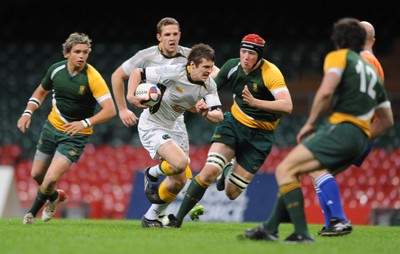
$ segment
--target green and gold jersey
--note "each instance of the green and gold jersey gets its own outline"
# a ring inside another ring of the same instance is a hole
[[[218,91],[228,86],[234,94],[234,101],[231,107],[231,113],[238,121],[247,126],[253,128],[259,128],[267,130],[274,130],[278,124],[281,118],[281,114],[271,113],[257,108],[251,107],[244,102],[242,96],[242,91],[247,84],[249,90],[256,99],[267,100],[271,101],[275,100],[274,95],[279,92],[288,90],[283,76],[280,70],[272,63],[264,59],[261,59],[261,65],[246,76],[240,64],[240,58],[235,58],[227,61],[221,68],[215,80],[218,86]]]
[[[324,73],[335,72],[341,76],[341,80],[335,91],[333,99],[332,112],[328,119],[330,123],[335,124],[343,122],[350,122],[360,127],[369,137],[370,133],[370,123],[376,107],[381,106],[386,106],[390,105],[387,95],[380,78],[374,67],[368,63],[357,53],[348,49],[341,49],[329,53],[325,58],[324,65]]]
[[[82,120],[90,117],[94,115],[96,104],[111,97],[110,91],[105,81],[97,70],[88,63],[83,70],[73,77],[67,69],[67,59],[54,64],[49,68],[41,83],[42,87],[46,90],[52,90],[53,94],[52,99],[52,109],[48,117],[48,119],[54,127],[59,130],[64,131],[63,125],[69,122]],[[79,133],[85,134],[89,134],[93,133],[93,128],[91,127],[83,130]]]

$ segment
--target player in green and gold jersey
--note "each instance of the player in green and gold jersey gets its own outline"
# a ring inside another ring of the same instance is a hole
[[[57,204],[65,200],[66,196],[64,190],[56,190],[56,185],[61,176],[68,170],[72,163],[76,163],[84,151],[90,136],[93,132],[93,126],[107,121],[116,115],[116,109],[109,88],[99,72],[91,65],[86,62],[91,51],[91,40],[85,33],[72,33],[63,45],[64,60],[53,64],[48,70],[44,78],[31,97],[24,112],[16,124],[23,134],[30,127],[32,114],[38,109],[48,94],[52,90],[52,109],[43,127],[38,143],[31,171],[32,177],[40,186],[32,206],[24,217],[23,224],[33,224],[38,211],[46,204],[42,214],[42,221],[49,221],[55,214]],[[100,105],[101,109],[95,114],[96,105]]]
[[[308,119],[297,135],[298,143],[277,167],[275,174],[279,188],[279,195],[269,219],[257,227],[245,231],[245,237],[254,240],[261,240],[274,241],[278,240],[278,230],[280,223],[290,221],[294,226],[294,232],[284,240],[288,243],[313,243],[314,240],[308,229],[304,207],[304,199],[299,176],[315,171],[329,169],[333,175],[347,168],[354,162],[354,158],[360,157],[365,150],[369,141],[376,138],[393,125],[393,116],[389,100],[380,78],[374,67],[363,59],[360,55],[366,39],[366,31],[360,24],[359,20],[352,18],[341,18],[333,25],[332,40],[338,49],[327,54],[324,61],[324,75],[320,86],[315,96]],[[326,125],[317,128],[317,121],[328,114]],[[377,121],[370,125],[373,115]]]
[[[227,87],[233,92],[234,99],[231,111],[224,114],[224,120],[216,126],[211,142],[206,163],[201,171],[192,181],[177,214],[178,226],[182,224],[184,218],[190,210],[203,196],[208,187],[213,183],[222,172],[226,165],[235,157],[232,169],[227,178],[225,192],[229,199],[234,200],[244,191],[266,159],[270,152],[275,140],[274,131],[283,115],[291,113],[292,109],[292,100],[281,71],[272,63],[262,57],[265,42],[263,38],[256,34],[248,34],[242,40],[240,46],[240,57],[228,60],[221,68],[215,80],[219,90]]]

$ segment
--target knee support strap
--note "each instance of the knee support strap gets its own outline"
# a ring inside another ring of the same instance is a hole
[[[229,176],[228,178],[230,182],[236,186],[243,191],[244,190],[246,189],[250,182],[247,181],[238,175],[232,172]]]
[[[227,159],[222,155],[218,153],[212,152],[211,151],[208,155],[206,162],[206,164],[212,165],[218,168],[221,173],[223,170],[223,169],[227,163]]]

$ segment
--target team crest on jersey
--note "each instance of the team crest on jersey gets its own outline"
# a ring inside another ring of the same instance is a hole
[[[69,151],[69,155],[74,156],[76,155],[78,151],[77,152],[77,148],[73,148]]]
[[[78,94],[81,95],[83,95],[85,92],[85,86],[83,85],[81,85],[79,89],[79,90]]]
[[[253,83],[252,86],[252,91],[257,92],[258,92],[258,87],[257,83]]]
[[[183,88],[179,87],[176,87],[176,91],[179,93],[183,93]]]

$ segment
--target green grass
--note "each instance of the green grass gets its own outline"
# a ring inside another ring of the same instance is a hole
[[[239,253],[254,254],[259,253],[268,254],[305,253],[309,254],[318,253],[328,254],[333,253],[346,253],[381,254],[399,253],[400,243],[400,227],[372,226],[363,226],[355,225],[352,234],[340,237],[317,237],[317,233],[323,225],[309,225],[310,230],[315,236],[315,244],[305,244],[289,245],[281,243],[261,241],[240,240],[236,237],[247,228],[255,226],[259,223],[187,222],[184,223],[182,228],[146,229],[141,228],[139,220],[89,220],[67,219],[55,219],[45,223],[38,219],[34,225],[22,225],[22,218],[1,218],[0,223],[0,254],[18,253],[64,254],[130,253],[135,254],[146,253],[150,254],[155,253],[191,254],[199,253],[203,254],[224,253],[234,254]],[[291,233],[293,229],[292,224],[283,224],[280,228],[281,240]]]

